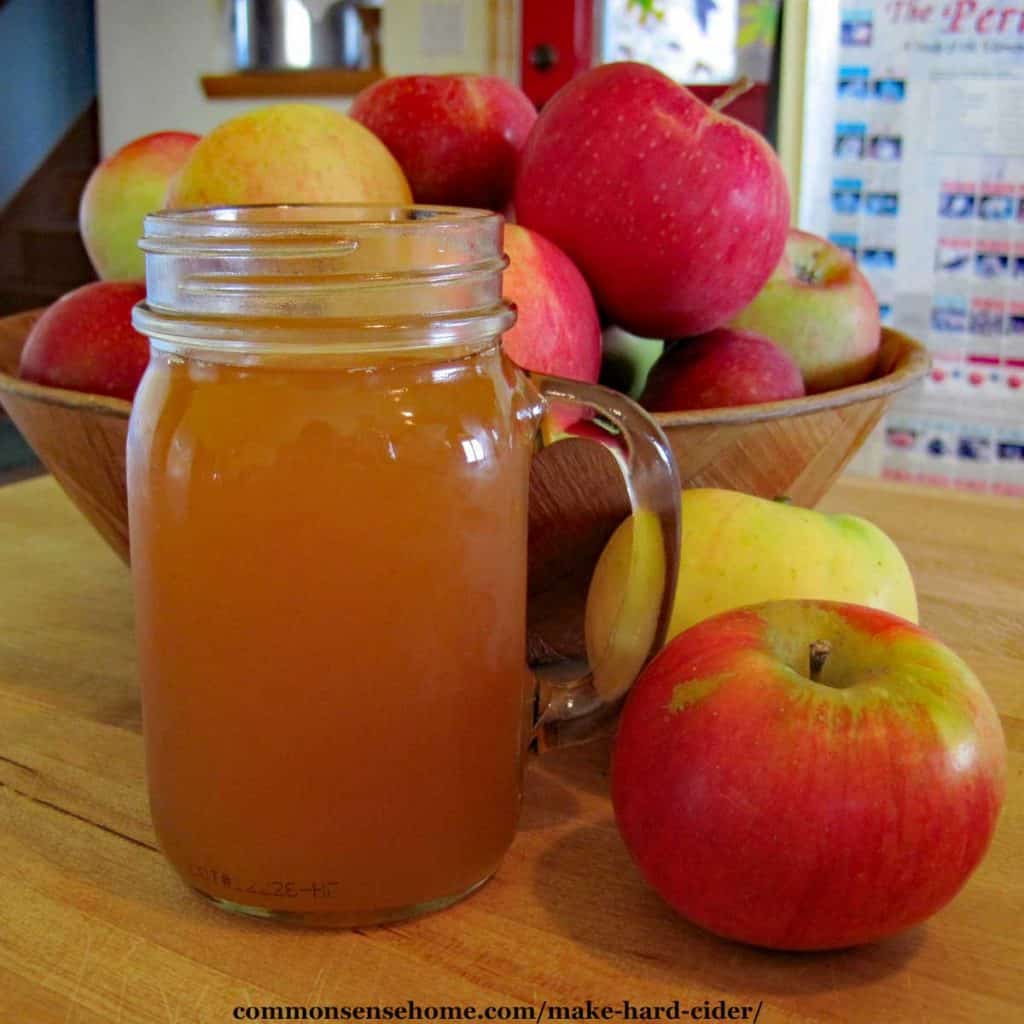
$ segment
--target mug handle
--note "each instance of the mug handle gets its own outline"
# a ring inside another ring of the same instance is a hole
[[[680,538],[680,484],[674,458],[664,433],[647,412],[623,394],[600,386],[532,372],[527,375],[546,405],[538,434],[538,450],[563,440],[584,439],[603,445],[612,453],[624,479],[633,515],[632,545],[619,604],[607,637],[587,637],[589,663],[580,670],[561,663],[536,670],[534,737],[539,750],[586,740],[610,717],[648,660],[662,646],[670,617],[677,579]]]

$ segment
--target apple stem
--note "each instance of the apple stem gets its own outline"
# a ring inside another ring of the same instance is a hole
[[[812,682],[819,682],[821,673],[831,652],[831,645],[828,641],[820,640],[811,643],[809,649],[809,676]]]
[[[714,100],[710,104],[711,108],[717,112],[721,112],[741,96],[753,88],[755,83],[746,75],[742,76]]]

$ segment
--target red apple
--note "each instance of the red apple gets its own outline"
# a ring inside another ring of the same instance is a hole
[[[859,383],[869,378],[875,369],[880,341],[879,305],[870,284],[847,253],[826,239],[791,228],[779,266],[754,300],[731,320],[730,326],[763,334],[785,348],[799,364],[808,393],[816,393]]]
[[[693,94],[648,65],[615,62],[586,72],[564,86],[541,112],[521,156],[514,197],[517,222],[537,230],[560,246],[585,274],[607,319],[645,338],[698,336],[726,322],[755,297],[781,258],[789,219],[789,196],[781,165],[765,140],[749,128],[701,103]]]
[[[502,209],[510,198],[518,155],[537,116],[533,103],[516,87],[501,77],[469,75],[415,75],[386,78],[361,92],[351,108],[350,115],[372,131],[387,146],[407,176],[416,202]]]
[[[555,245],[537,233],[515,224],[506,224],[504,230],[505,249],[510,261],[503,277],[503,295],[517,306],[517,323],[503,336],[502,345],[506,354],[522,368],[594,383],[600,373],[602,347],[600,323],[594,301],[585,280],[569,258]]]
[[[176,174],[199,139],[198,135],[185,132],[167,131],[148,135],[130,142],[98,165],[92,173],[81,196],[79,211],[80,232],[94,269],[101,278],[111,280],[141,280],[144,276],[144,257],[137,245],[143,233],[143,220],[146,215],[162,208],[169,181]]]
[[[24,379],[50,386],[131,400],[148,362],[149,340],[133,328],[131,321],[131,308],[145,297],[146,289],[143,283],[106,281],[87,284],[63,296],[47,310],[32,328],[21,353],[19,375]]]
[[[799,367],[789,354],[770,340],[749,332],[720,328],[699,337],[678,342],[657,361],[649,374],[640,402],[646,409],[662,412],[756,404],[800,397],[806,394]]]
[[[1005,792],[1006,754],[999,718],[981,685],[962,659],[921,628],[892,614],[856,605],[817,601],[781,601],[734,610],[699,623],[674,639],[645,670],[627,699],[614,750],[612,793],[617,823],[633,858],[648,881],[682,916],[723,937],[773,948],[801,950],[838,948],[873,941],[923,921],[952,899],[981,860],[990,842]]]

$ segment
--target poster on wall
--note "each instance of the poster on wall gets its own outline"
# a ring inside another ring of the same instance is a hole
[[[934,369],[921,388],[901,396],[852,468],[892,478],[1024,497],[1024,6],[963,0],[941,4],[894,0],[841,0],[833,124],[805,143],[805,149],[818,148],[816,167],[829,167],[828,198],[803,215],[805,228],[826,235],[853,254],[878,293],[883,322],[928,343]]]

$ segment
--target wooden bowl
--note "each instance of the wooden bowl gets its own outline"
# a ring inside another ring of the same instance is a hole
[[[33,324],[44,312],[37,310],[0,319],[0,402],[30,446],[79,509],[125,562],[129,559],[125,465],[126,434],[131,405],[127,401],[34,384],[16,377],[21,349]]]
[[[770,498],[786,495],[797,505],[813,507],[864,441],[895,394],[924,376],[930,362],[922,345],[903,335],[886,329],[875,378],[867,383],[815,396],[763,405],[656,415],[671,444],[684,487],[724,487]],[[530,526],[530,655],[534,661],[581,652],[582,609],[590,573],[609,535],[628,512],[627,496],[612,458],[597,445],[568,440],[540,453],[531,475]],[[129,402],[32,384],[14,376],[23,342],[41,311],[0,319],[0,401],[32,448],[75,503],[124,561],[129,557],[125,478],[125,449]]]

